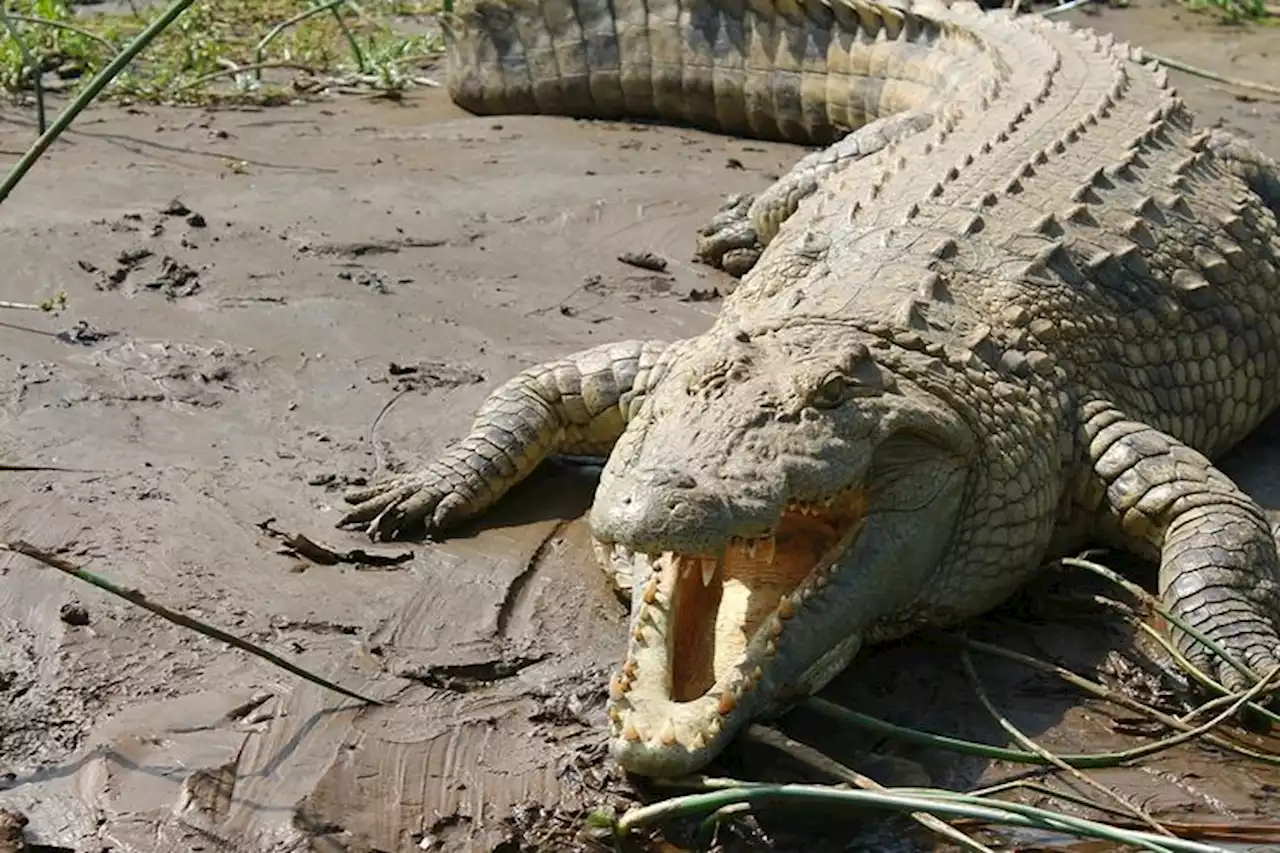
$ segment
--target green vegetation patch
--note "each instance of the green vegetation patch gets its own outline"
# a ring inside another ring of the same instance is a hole
[[[201,0],[192,6],[113,82],[105,93],[117,99],[188,103],[233,102],[268,103],[300,97],[331,87],[360,87],[393,92],[412,84],[442,49],[434,21],[438,0],[322,0],[310,3],[293,0]],[[23,53],[40,67],[46,88],[76,90],[165,9],[161,4],[133,5],[123,12],[84,11],[63,0],[6,0],[9,23],[22,40],[20,45],[8,32],[0,31],[0,86],[12,93],[30,91],[35,77]]]
[[[1280,9],[1266,0],[1183,0],[1183,5],[1192,11],[1209,13],[1227,23],[1242,23],[1248,21],[1256,21],[1262,23],[1276,23],[1275,15],[1280,14]]]

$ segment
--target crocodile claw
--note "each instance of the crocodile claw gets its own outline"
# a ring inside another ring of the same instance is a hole
[[[1258,679],[1269,677],[1280,665],[1280,638],[1266,626],[1256,625],[1257,632],[1244,633],[1232,638],[1218,638],[1219,645],[1236,661],[1244,665]],[[1237,693],[1247,689],[1255,682],[1237,668],[1198,643],[1186,656],[1198,669],[1212,676],[1229,691]],[[1273,687],[1272,696],[1278,695]],[[1266,695],[1260,701],[1266,701]]]
[[[729,197],[704,228],[699,229],[696,252],[697,258],[711,266],[722,269],[736,277],[742,277],[754,267],[764,248],[749,217],[754,198],[747,194],[737,194]]]
[[[345,527],[365,523],[367,535],[375,541],[396,539],[415,528],[424,529],[428,536],[450,525],[466,501],[461,496],[442,488],[440,479],[427,471],[384,478],[368,486],[349,490],[344,496],[345,501],[356,505],[338,521],[336,526]]]

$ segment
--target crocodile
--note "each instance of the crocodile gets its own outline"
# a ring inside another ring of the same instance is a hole
[[[749,721],[778,715],[823,687],[866,646],[977,617],[1009,598],[1049,561],[1098,543],[1159,563],[1158,592],[1165,606],[1244,664],[1228,665],[1193,633],[1169,627],[1179,652],[1234,690],[1280,666],[1280,569],[1275,535],[1262,509],[1211,462],[1249,434],[1280,403],[1280,167],[1247,141],[1222,129],[1201,129],[1161,68],[1130,45],[1049,19],[955,3],[866,0],[463,0],[444,18],[448,92],[473,114],[532,113],[662,121],[732,135],[799,142],[814,149],[765,192],[731,198],[696,236],[699,257],[741,278],[707,332],[685,340],[610,343],[524,370],[488,395],[467,434],[422,468],[349,491],[342,526],[363,525],[371,537],[438,536],[486,510],[551,454],[605,457],[588,520],[600,558],[630,606],[626,658],[609,680],[606,704],[611,757],[633,774],[664,777],[695,771],[714,759]]]

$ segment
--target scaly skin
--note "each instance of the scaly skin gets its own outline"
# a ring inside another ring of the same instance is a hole
[[[437,533],[484,509],[552,452],[608,454],[589,520],[603,556],[632,600],[628,657],[610,685],[611,753],[631,772],[670,776],[701,768],[751,719],[779,712],[841,671],[863,645],[961,621],[998,605],[1050,558],[1099,540],[1160,561],[1159,592],[1167,606],[1262,676],[1280,664],[1280,560],[1262,510],[1211,465],[1280,403],[1280,168],[1246,143],[1220,131],[1200,133],[1163,74],[1125,46],[1037,18],[931,4],[902,9],[850,0],[767,3],[763,0],[467,0],[448,21],[449,90],[474,112],[542,112],[604,117],[658,117],[727,132],[827,145],[754,201],[737,197],[699,238],[703,257],[747,274],[708,333],[685,341],[599,348],[516,376],[487,401],[467,438],[421,472],[353,493],[348,523],[368,523],[371,535],[391,538],[422,525]],[[1179,650],[1233,689],[1246,680],[1185,632],[1174,632]]]

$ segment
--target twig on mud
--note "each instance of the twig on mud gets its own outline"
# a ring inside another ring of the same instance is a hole
[[[47,130],[43,131],[34,143],[11,169],[0,186],[0,204],[4,203],[15,187],[49,147],[72,123],[77,116],[94,101],[104,88],[145,48],[195,2],[195,0],[173,0],[170,6],[140,33],[101,70],[90,81]]]
[[[1218,747],[1269,765],[1280,766],[1280,756],[1257,752],[1210,731],[1215,726],[1226,719],[1230,714],[1216,716],[1209,724],[1193,727],[1170,715],[1055,664],[999,646],[970,638],[956,637],[957,642],[974,650],[1006,658],[1042,672],[1052,674],[1092,695],[1133,710],[1180,733],[1169,738],[1126,751],[1130,758],[1143,757],[1135,753],[1151,754],[1195,737],[1203,737],[1205,741]],[[1259,685],[1255,685],[1244,697],[1246,701],[1241,705],[1239,695],[1230,696],[1233,709],[1239,703],[1241,708],[1248,705]],[[1222,702],[1219,698],[1207,703],[1217,707]],[[879,725],[890,725],[876,720]],[[1076,764],[1080,768],[1088,765]]]
[[[148,611],[170,622],[232,646],[260,658],[309,682],[336,692],[346,697],[369,704],[380,705],[385,703],[349,690],[310,672],[259,646],[221,630],[152,602],[140,591],[121,587],[106,579],[71,563],[50,552],[38,548],[20,540],[0,542],[0,549],[22,555],[76,578]]]
[[[990,698],[973,663],[971,654],[967,648],[961,647],[960,654],[962,665],[979,701],[998,724],[1024,747],[1038,754],[1079,782],[1098,791],[1118,803],[1131,814],[1159,834],[1174,837],[1173,833],[1164,827],[1142,808],[1128,801],[1118,792],[1106,786],[1069,764],[1025,734],[996,707]]]
[[[830,719],[868,730],[887,737],[951,752],[1013,763],[1047,766],[1048,762],[1035,753],[995,746],[922,731],[898,725],[852,710],[818,697],[812,697],[804,701],[804,706]],[[1061,759],[1075,767],[1092,768],[1110,767],[1140,756],[1127,751],[1114,753],[1081,754],[1059,755]]]
[[[391,568],[413,559],[414,553],[411,549],[392,554],[372,552],[361,549],[338,550],[320,543],[301,533],[286,533],[275,528],[275,518],[269,518],[254,525],[265,534],[281,542],[281,551],[290,555],[303,558],[319,565],[335,565],[344,563],[356,566],[357,570],[363,567],[372,568]]]
[[[344,22],[337,8],[349,0],[326,0],[275,25],[259,42],[255,48],[253,56],[255,66],[263,66],[264,61],[263,56],[266,49],[282,32],[294,25],[326,11],[331,12],[339,27],[343,32],[354,55],[359,72],[367,71],[367,62],[357,41]],[[257,79],[261,79],[260,69],[256,74]]]
[[[46,108],[41,65],[31,53],[14,21],[19,17],[10,13],[7,8],[8,0],[0,0],[0,20],[20,52],[24,66],[31,72],[33,90],[35,95],[37,111],[37,124],[40,134],[45,132],[47,125]]]
[[[67,295],[65,291],[59,291],[55,296],[37,303],[29,303],[4,300],[0,300],[0,309],[26,310],[39,311],[58,314],[65,306],[67,302]]]
[[[1023,789],[1035,792],[1051,798],[1058,799],[1107,814],[1109,818],[1127,818],[1126,812],[1092,800],[1082,795],[1067,791],[1061,791],[1029,779],[1019,778],[970,790],[966,793],[976,796],[987,797],[1018,789]]]
[[[378,442],[376,433],[381,422],[395,404],[409,393],[409,389],[403,389],[397,393],[382,406],[370,425],[368,433],[368,438],[375,457],[375,465],[374,472],[370,476],[370,482],[380,475],[381,471],[386,470],[386,458],[381,446]]]
[[[1141,59],[1154,61],[1160,65],[1180,71],[1201,78],[1218,82],[1234,87],[1280,96],[1280,88],[1269,84],[1255,82],[1247,79],[1227,76],[1169,57],[1151,52],[1141,47]],[[1094,2],[1094,0],[1070,0],[1055,7],[1040,11],[1041,16],[1049,16],[1062,13]],[[1278,12],[1268,5],[1263,11],[1269,15],[1274,15]],[[1017,2],[1013,11],[1017,13]]]
[[[1141,49],[1142,57],[1147,60],[1152,60],[1160,65],[1202,78],[1244,89],[1266,93],[1272,95],[1280,95],[1280,87],[1256,82],[1241,78],[1230,77],[1168,57]]]
[[[1096,0],[1069,0],[1069,2],[1062,3],[1054,7],[1040,11],[1040,15],[1049,16],[1069,11],[1090,4]]]
[[[1163,825],[1175,833],[1176,837],[1224,841],[1280,843],[1280,823],[1231,821],[1231,823],[1182,821],[1165,819]],[[1050,798],[1063,800],[1104,812],[1115,825],[1136,828],[1140,825],[1120,811],[1077,795],[1026,779],[1017,779],[969,791],[971,795],[985,797],[1016,789],[1024,789]],[[960,825],[968,825],[970,821],[956,821]]]
[[[1151,833],[1116,828],[1094,821],[1048,811],[1019,803],[988,801],[955,792],[927,789],[869,791],[807,785],[784,784],[780,785],[754,785],[676,797],[631,810],[622,816],[615,827],[619,835],[668,819],[708,813],[738,802],[799,801],[813,803],[837,803],[851,806],[907,812],[923,812],[941,816],[977,819],[989,823],[1032,828],[1081,837],[1097,838],[1161,853],[1223,853],[1223,848],[1177,838],[1167,838]]]
[[[788,737],[780,731],[754,723],[745,731],[745,737],[783,752],[811,767],[834,778],[862,789],[884,792],[886,788],[870,778],[828,757],[819,750]],[[935,816],[922,812],[911,812],[910,817],[924,827],[954,842],[964,848],[979,853],[995,853],[990,848],[951,826]]]
[[[0,471],[27,472],[38,472],[42,471],[57,472],[84,473],[100,473],[93,469],[82,469],[58,466],[30,464],[21,464],[0,462]]]
[[[313,76],[319,76],[320,71],[312,66],[297,62],[283,61],[268,61],[242,65],[228,64],[228,67],[208,73],[174,88],[173,92],[181,92],[200,87],[215,80],[254,71],[256,79],[261,80],[261,70],[276,69],[285,69],[301,71]]]
[[[1241,747],[1211,733],[1213,729],[1233,716],[1242,707],[1273,685],[1280,668],[1242,694],[1237,694],[1230,707],[1198,727],[1188,727],[1177,719],[1105,688],[1063,668],[1010,650],[958,636],[957,641],[971,648],[998,654],[1042,670],[1048,669],[1074,684],[1085,684],[1102,695],[1149,715],[1178,732],[1168,738],[1117,752],[1075,755],[1065,754],[1056,757],[1076,768],[1088,769],[1114,766],[1159,752],[1179,744],[1202,736],[1214,744],[1269,764],[1280,765],[1280,756],[1270,756]],[[828,718],[906,741],[959,753],[1024,764],[1047,764],[1046,760],[1036,753],[993,746],[906,728],[852,710],[818,697],[810,697],[803,705]]]

